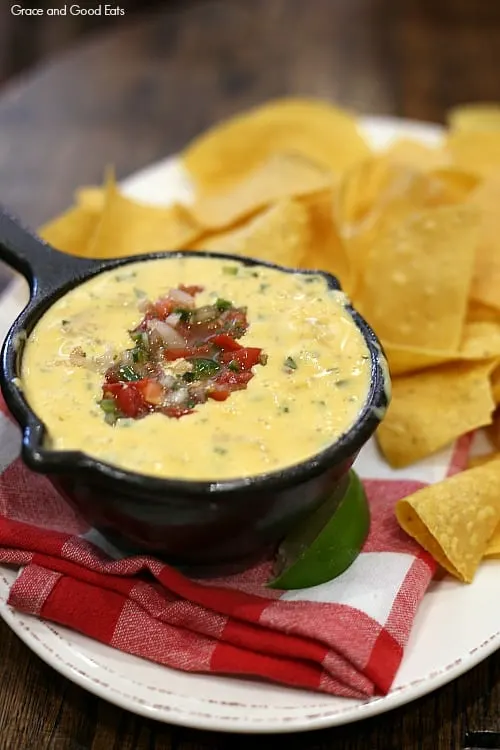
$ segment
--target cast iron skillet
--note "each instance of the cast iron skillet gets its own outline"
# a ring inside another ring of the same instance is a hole
[[[270,544],[278,541],[293,525],[319,505],[329,493],[335,492],[341,497],[348,470],[362,446],[374,432],[388,404],[388,381],[380,345],[374,333],[357,312],[348,308],[366,342],[371,356],[371,385],[367,401],[356,423],[338,440],[323,451],[296,465],[254,477],[220,481],[198,481],[157,478],[123,470],[79,452],[56,451],[44,446],[46,428],[27,403],[19,386],[25,341],[40,318],[54,302],[70,290],[100,273],[133,263],[194,254],[189,251],[163,252],[103,261],[83,259],[61,253],[44,243],[4,211],[0,211],[0,258],[27,277],[31,292],[30,302],[11,327],[2,349],[0,383],[5,400],[23,432],[22,458],[31,470],[47,475],[69,502],[110,541],[126,552],[153,552],[183,566],[204,566],[239,563],[254,557]],[[251,259],[206,252],[197,254],[205,257],[230,259],[254,267],[273,267],[285,273],[312,273],[308,271],[298,271]],[[323,273],[331,289],[340,289],[338,281],[328,273]],[[196,460],[196,446],[192,458]]]

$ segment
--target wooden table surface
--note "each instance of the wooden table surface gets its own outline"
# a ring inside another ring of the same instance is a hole
[[[317,95],[357,108],[361,113],[379,113],[442,122],[448,106],[468,100],[500,99],[500,4],[456,0],[229,0],[186,4],[180,12],[165,11],[135,24],[116,22],[105,34],[5,88],[0,96],[0,199],[34,226],[68,205],[75,186],[100,180],[105,164],[114,163],[119,178],[180,148],[191,137],[215,121],[245,107],[271,97],[289,94]],[[216,748],[286,747],[290,750],[457,750],[465,746],[465,731],[500,729],[500,657],[495,655],[458,680],[408,706],[360,724],[285,738],[219,735],[156,724],[109,705],[68,682],[35,656],[0,622],[0,750],[198,750]]]

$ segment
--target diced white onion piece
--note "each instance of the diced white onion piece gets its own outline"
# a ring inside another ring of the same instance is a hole
[[[164,373],[159,379],[161,384],[167,389],[172,387],[176,379],[174,376],[168,373]]]
[[[169,325],[175,328],[179,322],[182,316],[178,313],[172,313],[166,318],[165,322]]]
[[[171,405],[178,405],[182,403],[187,400],[189,393],[187,388],[181,388],[169,394],[168,399]]]
[[[173,301],[181,307],[184,308],[193,309],[195,306],[195,301],[193,297],[189,294],[181,290],[177,289],[171,289],[168,294],[167,298]]]
[[[154,319],[147,322],[149,331],[154,331],[160,336],[167,347],[176,348],[182,348],[186,346],[185,340],[183,338],[177,331],[165,322]]]
[[[202,323],[207,322],[214,319],[216,316],[214,313],[214,307],[208,306],[204,308],[199,308],[195,314],[195,321],[198,323]]]

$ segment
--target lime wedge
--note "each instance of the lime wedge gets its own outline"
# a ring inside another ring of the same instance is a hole
[[[356,559],[368,535],[370,524],[370,513],[365,493],[361,481],[352,469],[339,486],[312,515],[291,531],[279,546],[275,567],[275,579],[268,583],[270,588],[296,589],[314,586],[333,579],[345,571]]]

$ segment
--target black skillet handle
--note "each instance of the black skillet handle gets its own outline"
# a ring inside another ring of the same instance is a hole
[[[81,258],[57,251],[24,226],[0,205],[0,259],[23,275],[29,283],[32,297],[49,293],[62,285],[67,281],[77,278],[90,270],[100,266],[99,261]]]

